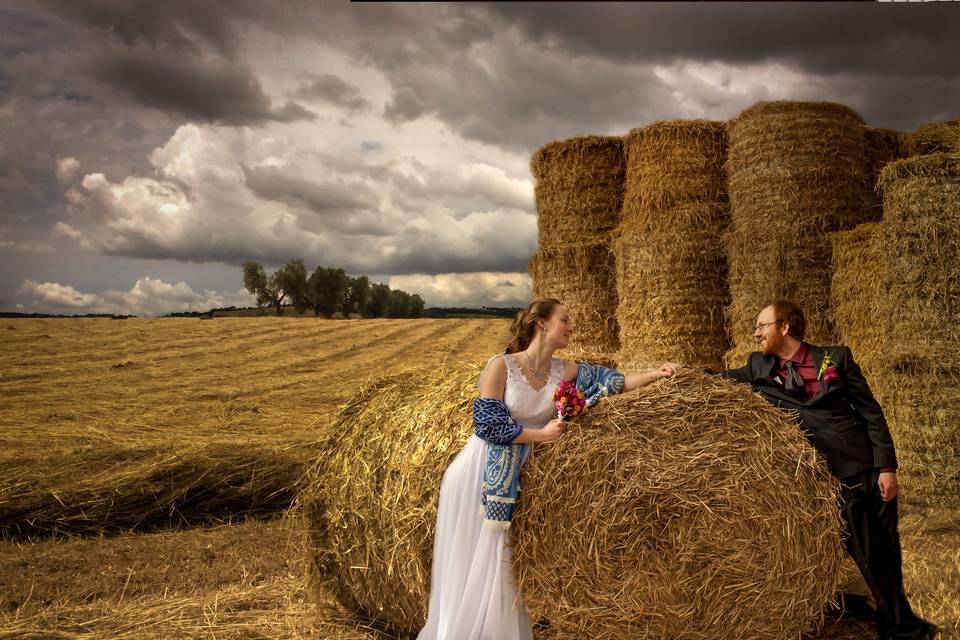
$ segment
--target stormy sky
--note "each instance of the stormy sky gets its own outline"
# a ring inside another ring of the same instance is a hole
[[[313,266],[336,266],[423,296],[429,305],[522,305],[531,295],[525,264],[537,247],[530,156],[543,143],[580,134],[620,134],[656,120],[683,118],[728,119],[760,99],[832,100],[853,107],[870,125],[905,129],[960,116],[960,6],[950,3],[443,4],[357,4],[330,1],[190,0],[22,1],[0,2],[0,310],[153,314],[252,303],[242,287],[241,262],[256,259],[271,268],[296,257]]]

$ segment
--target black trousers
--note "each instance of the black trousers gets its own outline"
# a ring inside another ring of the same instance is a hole
[[[901,552],[898,530],[897,499],[883,502],[878,485],[879,469],[841,479],[841,512],[847,528],[847,535],[844,541],[846,549],[858,566],[876,602],[876,627],[879,640],[927,640],[933,633],[931,625],[914,614],[904,594],[903,587]]]

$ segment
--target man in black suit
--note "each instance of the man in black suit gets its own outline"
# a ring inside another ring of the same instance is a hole
[[[879,640],[925,640],[934,636],[935,627],[914,614],[903,592],[900,545],[898,532],[896,459],[894,447],[884,416],[849,348],[841,346],[819,347],[804,342],[805,322],[802,310],[790,301],[779,300],[760,311],[754,333],[761,351],[751,353],[745,366],[718,374],[750,385],[770,402],[781,408],[798,411],[800,424],[805,434],[841,483],[841,512],[847,528],[845,547],[858,566],[876,601],[876,626]]]

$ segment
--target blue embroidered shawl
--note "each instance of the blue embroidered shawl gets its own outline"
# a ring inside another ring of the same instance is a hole
[[[511,418],[509,409],[504,402],[490,398],[478,398],[474,404],[473,416],[477,436],[488,442],[481,502],[486,526],[503,530],[509,527],[520,489],[521,466],[528,450],[528,444],[510,444],[522,431],[522,426]],[[624,373],[601,366],[583,362],[579,364],[576,387],[584,393],[588,407],[595,405],[602,397],[622,392],[625,379]]]

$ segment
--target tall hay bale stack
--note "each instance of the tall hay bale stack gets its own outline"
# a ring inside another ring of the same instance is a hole
[[[864,154],[863,122],[857,114],[845,106],[829,103],[762,102],[744,111],[729,125],[730,145],[726,164],[732,223],[726,238],[731,302],[728,312],[733,347],[726,355],[727,366],[741,366],[754,347],[753,324],[760,306],[774,298],[786,297],[800,304],[807,314],[807,336],[813,343],[832,343],[834,339],[829,303],[831,248],[828,233],[849,228],[869,219],[870,189]]]
[[[619,305],[616,313],[620,330],[620,360],[632,368],[650,368],[668,358],[699,367],[720,368],[728,343],[722,313],[727,302],[726,263],[720,238],[730,219],[723,165],[727,151],[726,124],[702,120],[658,122],[632,131],[626,136],[627,172],[623,211],[613,246],[616,257]]]
[[[886,407],[911,501],[960,507],[960,347],[960,233],[960,154],[937,153],[908,158],[888,165],[881,174],[880,183],[884,198],[884,217],[878,237],[886,257],[882,270],[885,305],[880,316],[887,341],[885,355],[887,370],[883,384]]]
[[[689,371],[682,378],[604,402],[573,424],[567,436],[556,445],[537,447],[527,465],[514,533],[517,572],[534,620],[546,614],[557,637],[793,638],[814,621],[836,585],[840,556],[836,486],[791,419],[743,387]],[[400,631],[417,631],[425,620],[438,492],[444,471],[471,432],[471,400],[476,394],[477,366],[458,366],[385,381],[356,396],[337,418],[330,453],[318,460],[301,501],[310,520],[312,584],[326,586],[341,602]]]
[[[531,170],[536,180],[535,195],[538,215],[539,251],[529,262],[534,295],[559,298],[567,307],[577,328],[570,345],[592,351],[611,353],[618,349],[617,303],[614,261],[609,245],[611,234],[618,223],[623,200],[625,163],[622,138],[605,136],[584,136],[550,143],[534,152],[531,161]]]
[[[905,134],[904,146],[907,156],[923,155],[934,153],[960,153],[960,118],[940,123],[933,123],[920,126],[914,131]]]

